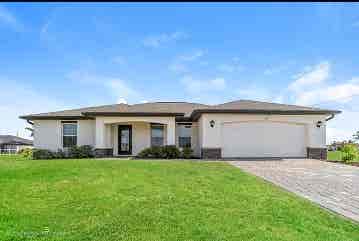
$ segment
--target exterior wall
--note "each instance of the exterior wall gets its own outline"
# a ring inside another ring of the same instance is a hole
[[[95,121],[93,120],[79,120],[78,123],[78,145],[89,145],[94,146],[95,144]]]
[[[199,136],[201,140],[199,141],[201,148],[222,148],[222,138],[221,140],[222,127],[224,123],[228,123],[246,121],[270,121],[288,123],[292,123],[303,124],[305,127],[305,141],[307,147],[318,148],[326,148],[326,143],[325,128],[326,130],[325,121],[326,115],[271,115],[227,114],[203,114],[199,120]],[[324,123],[320,128],[316,127],[317,121],[321,121]],[[216,122],[213,128],[211,128],[209,123],[212,119]],[[250,136],[246,136],[245,138],[250,138]]]
[[[191,143],[191,148],[193,151],[193,156],[198,157],[200,156],[200,152],[199,137],[199,133],[198,123],[196,122],[192,122],[192,126]],[[176,124],[176,145],[178,148],[179,144],[179,137],[178,124]],[[187,121],[186,123],[188,123]]]
[[[34,138],[33,145],[34,143],[34,148],[47,149],[55,151],[62,147],[61,140],[61,121],[57,120],[35,120],[33,125],[34,131]]]
[[[55,151],[62,148],[62,129],[61,120],[34,120],[34,148],[46,149],[50,150]],[[78,120],[78,124],[77,143],[79,145],[89,145],[94,146],[95,142],[95,122],[92,120]]]

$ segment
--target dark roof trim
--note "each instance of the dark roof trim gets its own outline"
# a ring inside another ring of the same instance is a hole
[[[20,116],[19,118],[27,120],[80,120],[89,120],[94,119],[93,117],[83,116],[40,116],[32,115],[28,115],[26,116]]]
[[[190,117],[185,117],[183,113],[159,112],[82,112],[83,116],[40,116],[34,115],[20,116],[21,119],[32,120],[88,120],[95,119],[95,116],[145,116],[175,116],[177,121],[197,121],[201,115],[201,114],[206,113],[231,114],[266,114],[289,115],[306,115],[329,114],[338,114],[342,111],[332,110],[273,110],[251,109],[197,109],[192,112]]]
[[[190,122],[193,120],[189,117],[181,116],[177,116],[176,118],[176,122]]]
[[[94,116],[184,116],[184,113],[180,113],[162,112],[82,112],[82,114],[89,117]]]
[[[198,120],[202,113],[208,113],[229,114],[268,114],[287,115],[307,115],[328,114],[337,114],[341,113],[341,111],[331,110],[272,110],[250,109],[202,109],[198,109],[193,111],[191,115],[191,119],[195,121]]]
[[[31,146],[34,144],[30,143],[32,144],[28,143],[19,141],[8,141],[10,142],[6,142],[0,143],[0,145],[18,145]]]

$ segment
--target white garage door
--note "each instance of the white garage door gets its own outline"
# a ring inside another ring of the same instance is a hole
[[[222,140],[222,156],[225,157],[306,157],[305,132],[305,126],[303,125],[274,122],[254,121],[251,122],[223,123],[221,136]]]

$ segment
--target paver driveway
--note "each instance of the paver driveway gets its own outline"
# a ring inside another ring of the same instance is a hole
[[[359,222],[359,168],[356,167],[310,159],[285,159],[283,160],[244,161],[228,161],[233,165],[273,183],[287,190],[295,193],[319,204],[333,211]]]

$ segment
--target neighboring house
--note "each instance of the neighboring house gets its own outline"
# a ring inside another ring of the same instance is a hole
[[[55,150],[69,147],[73,145],[93,145],[97,156],[109,156],[136,155],[146,147],[164,145],[175,145],[181,148],[187,146],[193,148],[195,156],[203,158],[299,157],[326,158],[326,122],[335,116],[339,111],[245,100],[241,100],[215,105],[210,105],[182,102],[156,102],[130,105],[124,104],[109,105],[21,116],[20,118],[28,120],[34,126],[34,147]]]
[[[15,136],[9,135],[0,135],[0,153],[3,154],[8,153],[12,154],[16,153],[22,149],[25,148],[32,147],[33,143],[33,141]]]

